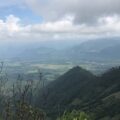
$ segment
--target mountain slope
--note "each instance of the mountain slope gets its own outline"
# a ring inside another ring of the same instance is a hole
[[[81,96],[83,92],[82,90],[83,88],[85,86],[91,82],[91,81],[95,79],[95,76],[93,75],[89,72],[79,67],[76,67],[72,69],[68,72],[59,78],[54,82],[49,85],[48,88],[48,89],[52,91],[53,96],[54,96],[59,99],[57,102],[62,105],[62,104],[65,105],[66,105],[68,101],[69,103],[72,102],[72,98],[75,97],[80,97],[79,94],[80,92],[81,94]],[[50,101],[48,100],[53,99],[50,94],[50,97],[48,94],[47,100]],[[52,100],[53,103],[50,104],[54,105],[55,102]],[[55,89],[55,94],[53,94],[54,92]],[[61,96],[61,99],[58,98]],[[59,86],[59,87],[56,86],[60,85]],[[64,101],[65,100],[67,101]],[[82,91],[82,93],[81,92]]]
[[[91,40],[80,44],[71,48],[70,48],[65,52],[67,57],[71,60],[76,61],[78,61],[82,59],[89,60],[95,60],[93,61],[98,60],[107,60],[107,58],[116,59],[120,59],[120,56],[118,52],[119,52],[120,48],[119,49],[120,45],[120,40],[118,39],[100,39],[98,40]]]
[[[59,78],[55,81],[49,84],[46,88],[46,89],[41,92],[38,97],[36,102],[37,106],[41,107],[47,111],[48,115],[56,117],[55,116],[67,109],[69,110],[74,109],[78,109],[92,113],[95,117],[95,120],[98,120],[103,118],[107,116],[111,120],[110,118],[114,117],[119,114],[120,110],[120,68],[115,68],[110,70],[106,72],[102,75],[97,77],[88,71],[83,69],[79,67],[75,67]],[[58,110],[58,106],[60,107]]]
[[[112,59],[117,60],[115,59],[120,59],[120,53],[119,55],[120,48],[120,44],[117,44],[117,45],[109,47],[106,48],[100,51],[98,55],[101,57],[108,58],[108,59]]]

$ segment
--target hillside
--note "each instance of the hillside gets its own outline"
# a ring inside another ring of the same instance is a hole
[[[120,47],[120,42],[119,38],[115,38],[117,37],[113,38],[105,38],[89,40],[80,42],[76,40],[72,41],[61,41],[57,42],[53,41],[52,42],[48,41],[44,42],[30,42],[29,44],[25,43],[15,43],[11,42],[6,44],[6,41],[5,43],[1,43],[0,48],[0,54],[1,58],[13,59],[13,60],[17,58],[24,61],[24,60],[27,61],[27,60],[31,61],[35,61],[45,62],[43,61],[50,63],[52,62],[57,63],[61,62],[61,61],[65,63],[69,61],[75,63],[80,61],[87,60],[87,61],[94,60],[94,61],[99,60],[106,60],[107,58],[114,59],[120,59],[120,57],[118,53]]]
[[[106,58],[107,59],[114,59],[112,60],[120,59],[120,53],[119,55],[120,48],[120,44],[117,45],[108,47],[100,51],[99,56],[102,57]]]
[[[101,120],[105,117],[108,117],[104,120],[112,120],[112,118],[117,117],[119,116],[120,108],[120,68],[115,68],[110,70],[106,72],[102,75],[100,76],[96,76],[91,73],[90,72],[79,67],[75,67],[60,77],[55,81],[49,84],[46,88],[46,89],[39,93],[39,97],[38,97],[36,102],[37,106],[41,107],[41,108],[45,109],[49,116],[54,116],[54,117],[65,110],[79,109],[87,112],[95,116],[95,120]],[[115,119],[113,120],[117,120],[119,119]]]
[[[78,61],[82,59],[87,60],[95,60],[93,61],[100,60],[108,60],[108,58],[111,59],[115,60],[115,59],[119,60],[120,58],[120,56],[118,52],[120,48],[120,40],[116,38],[117,39],[104,39],[92,40],[84,42],[78,45],[68,49],[63,53],[66,53],[66,56],[70,59],[74,61]]]

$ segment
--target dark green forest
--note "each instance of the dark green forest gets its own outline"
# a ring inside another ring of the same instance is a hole
[[[89,71],[86,70],[78,66],[71,69],[67,72],[52,82],[46,85],[41,73],[39,77],[40,79],[36,86],[34,85],[34,81],[28,81],[24,82],[19,74],[17,82],[13,84],[11,88],[6,90],[5,87],[6,82],[7,78],[3,77],[2,74],[1,75],[0,84],[0,112],[1,120],[57,120],[119,120],[120,118],[120,67],[111,68],[102,74],[98,75],[95,75]],[[2,69],[1,67],[1,72],[2,73]]]

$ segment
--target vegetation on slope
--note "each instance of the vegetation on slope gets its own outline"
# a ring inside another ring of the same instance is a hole
[[[36,102],[37,106],[38,106],[46,110],[47,114],[52,117],[55,118],[60,114],[61,114],[66,110],[70,110],[72,111],[73,109],[80,110],[84,111],[95,116],[95,120],[98,120],[107,117],[111,118],[114,117],[120,113],[120,97],[118,97],[120,90],[120,68],[113,68],[106,72],[100,76],[96,76],[91,73],[90,72],[79,67],[75,67],[59,78],[55,81],[49,84],[42,92],[44,91],[44,97],[42,97],[43,94],[39,93],[39,97],[37,97],[37,101]]]
[[[11,94],[6,94],[8,95],[4,94],[3,89],[0,90],[2,90],[0,95],[1,101],[0,108],[1,106],[1,112],[0,113],[2,118],[0,119],[11,120],[27,120],[25,119],[33,120],[37,120],[41,119],[42,120],[46,119],[46,115],[47,114],[47,118],[52,118],[52,120],[56,120],[57,118],[61,120],[91,120],[105,120],[119,120],[120,118],[120,67],[110,69],[103,74],[99,76],[94,75],[90,72],[77,66],[58,78],[58,79],[50,83],[49,85],[42,87],[42,89],[37,89],[38,92],[34,91],[32,85],[33,85],[31,81],[27,81],[25,85],[23,87],[20,77],[18,83],[13,85]],[[43,82],[42,80],[41,85],[43,85],[44,81]],[[77,111],[72,111],[75,109]],[[42,110],[46,112],[45,114]],[[64,112],[67,111],[69,112]],[[85,112],[80,112],[83,111]]]

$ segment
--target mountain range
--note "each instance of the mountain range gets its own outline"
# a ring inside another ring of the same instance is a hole
[[[67,42],[69,41],[53,42],[55,41],[49,42],[45,42],[31,43],[27,44],[27,43],[20,44],[16,43],[4,44],[0,46],[0,54],[1,58],[15,59],[17,58],[21,60],[34,61],[52,62],[56,63],[57,61],[58,63],[62,61],[63,62],[73,62],[73,63],[86,60],[89,61],[93,60],[91,61],[110,60],[119,60],[120,58],[120,53],[119,55],[120,47],[120,39],[118,38],[112,38],[106,39],[102,38],[100,39],[90,40],[82,42],[83,43],[76,41],[75,43],[72,41]],[[49,57],[49,61],[48,59]]]
[[[118,39],[100,39],[98,40],[94,40],[85,42],[71,48],[66,51],[66,53],[69,58],[69,59],[73,59],[73,61],[76,60],[78,61],[82,59],[87,60],[105,60],[112,59],[110,60],[114,59],[112,60],[120,59],[120,53],[119,55],[120,47],[120,40]]]

